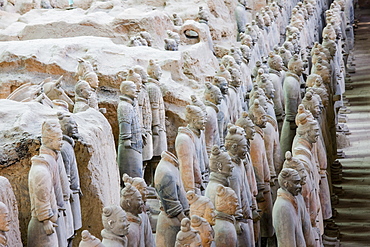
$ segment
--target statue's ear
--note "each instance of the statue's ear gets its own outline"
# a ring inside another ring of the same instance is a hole
[[[232,148],[235,152],[237,150],[237,146],[238,146],[235,142],[232,146]]]
[[[221,162],[217,162],[216,167],[217,165],[217,170],[220,171],[222,170],[222,163]]]
[[[110,228],[113,228],[114,221],[112,220],[108,220],[108,222],[107,222]]]

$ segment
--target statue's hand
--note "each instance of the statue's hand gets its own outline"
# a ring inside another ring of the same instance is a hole
[[[260,202],[258,203],[263,202],[265,201],[263,194],[263,190],[262,190],[260,191],[259,191],[256,197],[257,202]]]
[[[159,135],[159,126],[154,126],[152,129],[153,135]]]
[[[143,145],[145,146],[147,143],[147,135],[143,133],[142,135]]]
[[[258,210],[254,209],[252,211],[252,216],[253,222],[258,222],[261,218],[261,216],[258,212]]]
[[[127,139],[128,140],[124,140],[124,147],[127,148],[131,148],[131,140]]]
[[[240,222],[236,222],[235,225],[236,232],[238,235],[242,234],[243,230],[241,226]]]
[[[49,220],[45,220],[44,222],[43,220],[43,226],[45,231],[47,235],[50,235],[54,233],[54,227],[58,227],[56,226],[58,225]]]

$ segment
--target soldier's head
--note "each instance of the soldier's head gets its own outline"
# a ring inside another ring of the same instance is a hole
[[[197,130],[203,130],[205,129],[206,119],[206,112],[203,111],[200,107],[192,105],[187,105],[186,108],[186,114],[185,114],[189,127],[193,128]]]
[[[278,181],[281,188],[294,196],[296,196],[301,192],[302,188],[301,183],[301,179],[297,171],[293,169],[289,168],[283,168],[278,177]]]
[[[250,118],[247,112],[242,112],[241,116],[235,123],[235,125],[240,127],[243,128],[246,134],[246,138],[249,140],[253,140],[253,139],[255,135],[255,131],[254,124]]]
[[[122,208],[123,209],[128,212],[132,213],[132,214],[137,216],[138,215],[143,212],[143,202],[142,197],[139,191],[133,186],[129,183],[125,183],[125,187],[121,190],[120,204]]]
[[[206,101],[207,100],[217,105],[219,105],[221,102],[223,97],[221,91],[218,87],[211,84],[211,83],[208,82],[205,84],[206,88],[204,93],[204,97]]]
[[[285,154],[285,156],[286,160],[284,161],[283,168],[289,168],[293,169],[297,171],[301,179],[301,185],[307,184],[306,183],[307,173],[305,168],[302,162],[298,159],[292,156],[291,152],[289,151],[288,150]]]
[[[127,219],[126,212],[120,207],[115,205],[111,205],[103,208],[102,218],[102,222],[105,230],[109,231],[115,235],[122,237],[128,235],[128,233],[129,223]]]
[[[246,157],[248,150],[248,145],[244,129],[241,128],[241,127],[230,124],[228,126],[228,132],[226,137],[225,138],[225,147],[227,151],[228,151],[230,155],[235,156],[241,159],[247,158]]]
[[[229,152],[224,151],[217,146],[216,145],[212,147],[211,154],[209,161],[210,171],[213,172],[225,175],[226,177],[230,177],[232,173],[234,166],[228,153]]]
[[[120,86],[120,90],[123,95],[125,95],[130,98],[133,99],[137,98],[138,94],[139,91],[138,91],[137,87],[133,81],[123,81]]]
[[[59,123],[60,123],[63,134],[68,136],[71,137],[77,138],[78,136],[78,126],[76,122],[73,118],[70,112],[58,112],[57,115],[58,115]]]
[[[46,119],[42,125],[42,132],[41,141],[42,145],[50,149],[55,151],[59,151],[61,149],[62,145],[62,136],[63,138],[61,127],[58,121],[53,119],[48,119],[47,121]]]

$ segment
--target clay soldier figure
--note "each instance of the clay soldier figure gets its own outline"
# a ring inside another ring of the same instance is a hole
[[[301,190],[301,179],[297,171],[293,169],[289,168],[284,168],[279,175],[279,184],[281,188],[278,191],[278,196],[273,209],[273,222],[278,242],[278,246],[297,247],[314,246],[312,245],[307,245],[305,239],[303,232],[302,219],[300,207],[299,202],[296,197],[300,194]]]
[[[127,236],[129,232],[129,224],[126,213],[120,206],[112,205],[103,208],[102,221],[104,228],[101,232],[102,239],[102,244],[106,247],[128,247],[127,240]]]
[[[78,247],[105,247],[101,242],[99,239],[92,235],[91,234],[88,230],[83,230],[81,234],[81,238],[82,237]]]
[[[144,209],[144,203],[141,194],[137,188],[129,183],[125,183],[125,187],[121,191],[121,196],[120,203],[121,207],[125,210],[127,214],[127,218],[130,224],[129,231],[127,236],[128,242],[128,246],[136,247],[151,247],[155,246],[153,235],[152,235],[150,223],[148,217],[145,218],[146,222],[142,221],[145,220],[141,217]]]
[[[140,84],[140,91],[137,98],[138,102],[139,115],[143,138],[145,141],[142,153],[144,163],[145,162],[151,160],[153,156],[153,149],[152,126],[152,117],[151,106],[148,93],[146,88],[146,84],[148,81],[148,76],[146,72],[143,67],[138,65],[134,67],[134,72],[140,76],[139,82]]]
[[[78,139],[78,131],[77,124],[70,114],[66,114],[58,112],[59,123],[60,123],[63,134],[63,145],[61,149],[61,153],[63,160],[64,166],[68,180],[71,191],[71,195],[70,202],[73,219],[73,228],[75,232],[82,227],[80,200],[81,193],[79,176],[76,159],[74,151],[74,146],[75,144],[74,139]]]
[[[254,242],[254,235],[252,229],[250,228],[248,220],[252,219],[252,199],[244,165],[243,161],[246,157],[248,146],[244,130],[240,127],[229,124],[229,131],[225,139],[225,147],[229,154],[232,160],[234,167],[232,174],[230,178],[230,187],[235,191],[238,198],[238,202],[239,206],[238,211],[236,216],[238,233],[238,242],[239,246],[252,246]]]
[[[214,206],[213,204],[208,197],[204,196],[200,196],[194,193],[196,192],[193,191],[188,191],[187,194],[187,198],[190,205],[190,212],[189,216],[191,217],[194,215],[196,215],[205,219],[209,224],[214,225],[214,217],[215,215],[214,210]]]
[[[193,190],[199,195],[204,188],[202,175],[205,174],[208,167],[208,158],[206,152],[206,148],[202,139],[206,121],[206,116],[202,109],[196,106],[188,105],[186,108],[186,118],[188,123],[187,127],[181,127],[179,128],[175,143],[176,152],[179,160],[181,177],[186,191]]]
[[[149,96],[150,106],[151,106],[152,120],[151,126],[152,130],[153,146],[153,157],[150,170],[154,168],[160,159],[161,153],[167,149],[167,140],[165,120],[165,109],[164,105],[163,96],[159,85],[159,81],[161,77],[162,73],[160,66],[152,60],[150,60],[147,70],[149,76],[148,81],[146,84],[146,88]],[[146,178],[148,185],[153,179],[154,171],[151,171],[150,179]]]
[[[7,206],[2,202],[0,202],[0,247],[8,247],[7,242],[6,231],[7,233],[10,229],[10,223],[9,212]]]
[[[268,163],[264,141],[264,135],[263,128],[265,128],[267,120],[265,111],[259,104],[259,100],[255,100],[254,104],[251,106],[249,114],[250,118],[254,122],[255,126],[256,133],[254,137],[250,142],[250,152],[252,164],[255,172],[258,191],[257,197],[256,199],[258,203],[258,208],[262,210],[261,215],[261,219],[260,223],[261,229],[261,236],[263,239],[263,241],[271,240],[274,233],[272,225],[272,199],[270,183],[271,179],[271,175],[270,171],[275,169],[274,165]]]
[[[231,123],[235,123],[235,121],[239,118],[242,111],[243,111],[243,107],[244,103],[243,97],[241,97],[241,92],[240,87],[242,82],[241,81],[240,76],[241,78],[240,72],[235,68],[230,68],[229,71],[232,76],[232,78],[229,84],[229,91],[228,89],[229,95],[229,106],[228,104],[229,109],[230,119]]]
[[[140,216],[142,220],[142,224],[144,224],[144,232],[145,240],[149,247],[153,242],[154,245],[154,237],[152,233],[152,227],[150,217],[151,217],[150,212],[150,208],[148,204],[146,204],[147,200],[147,195],[149,194],[148,189],[148,187],[144,179],[142,178],[137,177],[133,178],[130,177],[126,174],[124,174],[122,179],[124,183],[129,183],[133,185],[140,193],[144,204],[142,214],[141,212]]]
[[[299,193],[296,197],[299,207],[301,218],[303,234],[306,242],[307,246],[317,246],[317,242],[319,238],[317,229],[312,227],[310,217],[308,213],[304,199],[302,195],[303,191],[307,190],[307,185],[306,181],[307,177],[307,172],[302,162],[298,159],[292,156],[291,152],[287,151],[285,155],[286,159],[284,163],[283,168],[289,168],[293,169],[297,171],[301,179],[302,193]]]
[[[200,6],[199,9],[198,13],[198,17],[199,23],[203,23],[208,24],[209,19],[209,15],[207,11],[202,7],[204,6]]]
[[[223,97],[219,88],[215,86],[210,83],[206,83],[206,89],[204,94],[207,116],[207,120],[205,128],[205,135],[206,145],[208,156],[210,155],[211,150],[214,145],[220,146],[220,141],[218,121],[218,114],[219,110],[218,105],[220,105]]]
[[[319,182],[320,178],[318,169],[313,151],[313,144],[316,143],[319,135],[319,127],[317,121],[313,120],[312,114],[311,116],[306,113],[302,113],[297,116],[297,122],[299,123],[296,136],[294,140],[292,148],[293,150],[293,156],[300,160],[304,165],[308,175],[307,178],[307,191],[303,191],[303,196],[305,200],[306,206],[309,212],[310,217],[313,227],[318,227],[322,230],[322,215],[319,194],[318,190],[319,188]],[[317,218],[320,221],[316,222]]]
[[[55,191],[54,181],[58,175],[55,171],[57,171],[58,167],[56,160],[57,156],[57,152],[62,148],[62,132],[59,123],[54,120],[46,120],[42,126],[42,144],[39,156],[35,156],[31,159],[32,165],[29,173],[28,182],[31,206],[31,220],[29,221],[27,242],[29,247],[39,247],[37,246],[54,247],[59,246],[58,239],[55,228],[58,217],[58,208]]]
[[[236,121],[235,125],[243,128],[246,134],[247,144],[248,145],[246,157],[243,161],[246,172],[246,176],[248,180],[249,189],[248,194],[249,192],[252,199],[252,220],[248,220],[249,226],[253,230],[255,238],[255,242],[259,241],[258,240],[259,232],[259,221],[261,217],[258,212],[258,209],[256,197],[258,194],[258,189],[254,170],[251,159],[250,152],[250,143],[254,138],[256,132],[255,129],[255,125],[249,117],[247,112],[242,112],[242,116]]]
[[[193,215],[191,218],[191,225],[195,230],[199,232],[202,242],[202,246],[205,247],[213,247],[214,245],[214,233],[213,229],[209,223],[203,218],[200,217],[196,215]]]
[[[80,78],[77,79],[82,80],[88,82],[91,88],[91,95],[89,101],[89,106],[94,109],[98,110],[98,102],[96,90],[98,89],[99,85],[99,81],[97,76],[95,72],[94,71],[93,67],[90,62],[83,59],[78,59],[79,64],[78,66],[76,75]]]
[[[75,92],[76,96],[75,99],[75,103],[73,111],[73,113],[77,113],[80,112],[85,111],[90,108],[89,102],[90,96],[91,98],[92,91],[91,87],[88,82],[87,82],[83,80],[79,80],[75,86]]]
[[[194,247],[201,247],[202,245],[201,237],[197,231],[191,228],[191,226],[190,219],[186,218],[183,218],[181,222],[181,230],[177,233],[175,245],[174,247],[187,247],[185,246]]]
[[[268,58],[269,72],[270,79],[274,86],[275,92],[273,100],[275,113],[279,128],[279,133],[281,133],[281,130],[284,118],[284,99],[283,84],[285,76],[285,74],[283,70],[284,66],[282,59],[280,56],[272,53],[270,53]]]
[[[217,86],[220,90],[223,96],[221,102],[219,106],[218,118],[218,122],[220,141],[220,146],[223,146],[224,142],[224,137],[226,136],[227,132],[227,126],[230,121],[230,117],[228,109],[229,100],[228,91],[228,84],[227,80],[223,77],[215,76],[213,81],[213,85]]]
[[[213,205],[215,205],[216,189],[218,185],[222,185],[228,187],[229,187],[229,178],[232,174],[232,169],[233,171],[234,166],[230,157],[228,153],[224,151],[217,146],[213,146],[211,153],[210,160],[209,158],[210,166],[210,172],[209,182],[205,191],[205,195],[209,198]]]
[[[120,97],[120,101],[117,112],[120,133],[119,137],[118,154],[117,158],[121,177],[125,173],[132,177],[143,177],[142,158],[142,154],[143,143],[140,122],[136,110],[134,106],[134,100],[138,97],[138,92],[134,82],[130,81],[125,81],[121,83],[120,90],[122,94]]]
[[[156,236],[156,246],[167,247],[174,247],[176,240],[176,234],[180,231],[181,219],[186,218],[189,208],[185,190],[182,183],[179,170],[179,164],[177,158],[171,153],[165,150],[162,154],[162,158],[157,167],[154,179],[155,188],[162,204],[161,211],[158,217]]]
[[[234,216],[236,213],[238,206],[238,198],[233,189],[219,185],[217,187],[215,199],[216,217],[216,222],[214,227],[215,235],[215,239],[216,247],[223,247],[228,246],[233,247],[242,246],[238,244],[238,240],[235,225],[235,220]],[[247,246],[254,246],[253,244],[251,245],[244,245]]]
[[[181,17],[178,16],[177,13],[173,13],[173,22],[175,26],[182,26],[183,24],[183,19],[182,21]]]
[[[286,151],[290,151],[292,147],[293,140],[297,126],[295,122],[295,118],[297,111],[298,106],[301,102],[300,81],[300,77],[302,73],[303,69],[303,63],[299,56],[295,55],[289,62],[288,67],[288,71],[285,78],[283,87],[285,104],[285,117],[280,137],[281,151],[284,155]]]

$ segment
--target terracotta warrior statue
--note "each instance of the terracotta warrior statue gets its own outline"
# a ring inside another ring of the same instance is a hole
[[[206,113],[199,107],[191,105],[186,106],[186,117],[188,124],[186,127],[181,127],[179,128],[175,143],[176,152],[179,160],[181,177],[186,191],[192,190],[199,194],[205,189],[204,183],[202,175],[206,174],[208,167],[208,158],[207,156],[203,132],[205,127],[206,119]]]
[[[209,161],[210,169],[210,173],[209,182],[205,191],[205,196],[209,198],[213,205],[215,205],[216,189],[218,185],[222,185],[228,187],[229,187],[229,179],[232,174],[232,169],[233,171],[234,166],[228,152],[224,151],[217,146],[213,146],[210,157]]]
[[[83,59],[79,59],[78,61],[79,63],[76,74],[79,76],[79,80],[83,80],[89,83],[89,84],[91,88],[91,94],[89,100],[89,106],[94,109],[99,110],[98,105],[98,101],[97,92],[96,92],[99,86],[99,82],[98,77],[93,68],[93,67],[90,62]]]
[[[138,92],[135,84],[131,81],[125,81],[121,83],[120,90],[122,94],[120,97],[120,102],[118,106],[117,113],[120,133],[119,138],[118,152],[117,159],[121,177],[125,173],[132,177],[143,177],[142,156],[142,151],[143,145],[140,121],[134,105],[134,100],[138,97]]]
[[[148,81],[148,77],[147,73],[142,66],[136,65],[133,69],[135,73],[140,76],[139,84],[140,88],[138,95],[137,101],[139,112],[138,110],[139,115],[140,123],[142,130],[143,141],[145,140],[142,153],[143,161],[148,161],[152,159],[153,155],[153,149],[152,126],[152,114],[150,101],[149,96],[146,85]]]
[[[250,152],[250,143],[254,138],[256,133],[255,129],[255,125],[249,117],[248,113],[242,111],[242,116],[236,121],[235,125],[240,127],[244,129],[246,135],[245,136],[247,140],[247,150],[246,157],[243,161],[246,172],[247,180],[248,178],[249,189],[248,193],[250,193],[252,200],[252,220],[248,220],[248,223],[253,231],[255,236],[259,236],[259,221],[261,217],[258,212],[258,207],[256,198],[258,194],[258,189],[257,185],[255,172],[252,163]],[[255,242],[258,241],[258,238],[255,238]]]
[[[215,76],[213,81],[213,85],[217,86],[220,89],[222,96],[221,102],[219,106],[218,105],[219,110],[218,115],[218,125],[219,129],[220,145],[223,146],[224,142],[224,137],[226,136],[227,132],[227,126],[229,122],[230,124],[230,117],[228,109],[229,100],[228,91],[228,84],[227,80],[223,77],[217,76]]]
[[[156,246],[173,247],[176,241],[176,234],[180,231],[181,219],[186,218],[189,210],[189,205],[186,197],[186,193],[180,176],[179,167],[179,163],[175,155],[165,150],[162,154],[162,158],[157,167],[154,178],[154,184],[162,206],[158,218],[156,230]]]
[[[186,218],[183,218],[181,222],[181,230],[177,233],[176,240],[174,247],[187,247],[185,246],[194,247],[201,247],[202,245],[201,237],[197,231],[191,228],[191,226],[190,219]]]
[[[83,230],[81,234],[81,240],[79,244],[79,247],[105,247],[101,242],[99,239],[94,236],[87,230]]]
[[[7,233],[10,229],[10,223],[9,212],[7,206],[2,202],[0,202],[0,247],[8,247],[7,242],[6,231]]]
[[[297,201],[300,209],[301,220],[302,224],[302,229],[305,240],[307,246],[317,246],[316,242],[319,238],[317,229],[312,227],[310,217],[308,213],[304,199],[302,195],[309,188],[307,185],[307,178],[308,174],[302,162],[298,159],[292,156],[291,152],[287,151],[285,155],[286,160],[283,165],[283,169],[285,168],[289,168],[293,169],[297,171],[301,179],[302,193],[300,193],[296,196]]]
[[[216,222],[214,227],[215,237],[215,241],[216,247],[223,247],[227,246],[234,247],[240,246],[238,244],[238,240],[235,225],[235,220],[234,216],[239,206],[238,203],[238,198],[233,189],[219,185],[217,187],[215,200],[216,216]],[[248,246],[254,246],[253,244]]]
[[[74,107],[73,112],[74,113],[85,111],[90,108],[90,104],[89,102],[92,92],[91,85],[90,87],[89,83],[83,80],[79,80],[75,86],[75,94],[76,94]]]
[[[255,172],[258,191],[256,199],[258,203],[258,208],[262,210],[260,224],[261,228],[261,237],[267,239],[272,237],[274,233],[272,225],[272,199],[270,183],[272,176],[270,171],[275,170],[274,164],[269,164],[267,158],[264,140],[264,133],[263,129],[265,128],[267,123],[267,119],[266,114],[264,110],[260,105],[258,100],[255,100],[254,104],[250,107],[249,116],[255,125],[255,129],[256,133],[254,137],[250,142],[250,149],[251,161]]]
[[[203,218],[196,215],[192,215],[194,216],[191,216],[191,227],[197,231],[199,232],[202,242],[202,246],[205,247],[213,247],[214,245],[214,233],[213,229],[209,223]]]
[[[313,119],[312,115],[306,113],[302,113],[297,116],[298,128],[297,133],[292,146],[293,151],[292,152],[293,156],[300,160],[304,165],[308,175],[307,178],[307,191],[303,191],[302,195],[303,195],[310,217],[311,221],[313,227],[317,227],[322,229],[322,216],[320,200],[319,193],[319,183],[320,179],[318,167],[315,157],[313,153],[313,149],[314,143],[316,143],[320,133],[318,123]]]
[[[137,188],[131,184],[125,181],[125,187],[121,191],[121,195],[120,204],[122,208],[126,211],[127,215],[127,219],[130,225],[129,230],[127,237],[128,242],[128,246],[149,247],[155,246],[154,240],[151,229],[150,222],[147,216],[144,223],[142,215],[144,209],[144,205],[141,194]]]
[[[56,194],[54,184],[56,184],[55,179],[59,177],[58,172],[58,165],[56,160],[58,156],[57,152],[62,148],[62,132],[58,121],[54,120],[46,120],[42,126],[42,145],[40,149],[40,155],[34,156],[31,160],[32,164],[30,170],[28,178],[28,183],[31,206],[31,219],[29,223],[27,241],[29,247],[39,247],[37,246],[53,247],[58,246],[58,239],[55,228],[58,217],[58,208],[56,195],[61,195],[60,187]]]
[[[205,105],[206,105],[207,119],[205,129],[205,133],[206,145],[208,156],[210,155],[211,150],[214,145],[220,146],[221,143],[220,140],[218,121],[218,114],[219,110],[218,105],[220,105],[223,97],[221,92],[219,88],[215,86],[210,83],[206,83],[206,88],[204,93]]]
[[[59,123],[60,123],[63,134],[63,144],[61,149],[61,153],[66,173],[69,183],[69,187],[72,192],[70,200],[71,209],[73,218],[73,225],[74,231],[79,230],[82,226],[81,210],[80,201],[80,197],[82,194],[80,187],[80,182],[78,170],[77,163],[74,150],[75,141],[74,140],[79,138],[77,124],[73,118],[71,114],[66,113],[58,112]]]
[[[197,195],[194,191],[188,191],[187,194],[187,198],[190,205],[190,212],[189,216],[191,217],[194,215],[196,215],[205,219],[209,224],[214,225],[214,219],[215,215],[214,210],[214,206],[213,204],[208,197],[204,196]]]
[[[236,216],[237,225],[238,233],[238,240],[239,246],[252,246],[254,242],[254,236],[253,231],[250,227],[248,220],[252,220],[252,204],[253,202],[245,169],[243,161],[246,158],[248,146],[247,141],[244,130],[240,127],[229,124],[229,131],[225,139],[225,147],[232,160],[234,167],[232,174],[230,178],[230,186],[235,192],[237,196],[238,200],[239,207]]]
[[[101,232],[102,239],[102,244],[106,247],[128,247],[127,241],[127,236],[129,232],[129,224],[126,213],[120,206],[112,205],[103,208],[102,217],[102,221],[104,228]]]
[[[139,177],[132,178],[130,177],[126,174],[124,174],[122,179],[124,183],[129,183],[137,189],[140,193],[144,204],[142,213],[140,215],[144,229],[145,229],[144,234],[146,243],[150,243],[154,243],[154,237],[152,233],[153,232],[151,226],[152,228],[150,217],[151,219],[150,209],[150,207],[147,203],[146,205],[148,193],[149,195],[148,187],[144,179]]]
[[[278,122],[279,128],[279,132],[280,134],[284,118],[284,99],[283,84],[285,77],[284,66],[282,58],[278,55],[271,53],[270,52],[268,60],[269,70],[269,75],[270,79],[274,86],[275,92],[273,100],[274,104],[274,108],[277,122]]]
[[[294,55],[292,59],[289,62],[288,67],[288,71],[285,78],[283,87],[285,104],[285,117],[280,137],[281,151],[284,155],[286,151],[291,151],[293,140],[297,126],[295,122],[295,118],[297,111],[298,106],[301,102],[300,81],[300,77],[302,73],[303,69],[303,63],[298,55]]]
[[[150,60],[147,70],[149,76],[148,81],[146,85],[149,96],[150,104],[151,104],[152,118],[153,149],[153,157],[160,157],[163,151],[167,150],[167,141],[165,121],[165,110],[162,92],[159,86],[159,81],[162,74],[161,67],[156,63],[152,60]]]
[[[302,188],[301,185],[301,179],[297,171],[293,169],[289,168],[284,168],[279,175],[279,184],[281,188],[278,191],[278,196],[273,209],[273,223],[276,233],[277,240],[278,242],[278,246],[289,246],[293,247],[300,246],[315,246],[313,245],[308,245],[305,240],[302,223],[302,216],[301,214],[305,211],[300,208],[299,202],[296,197],[300,194]]]

